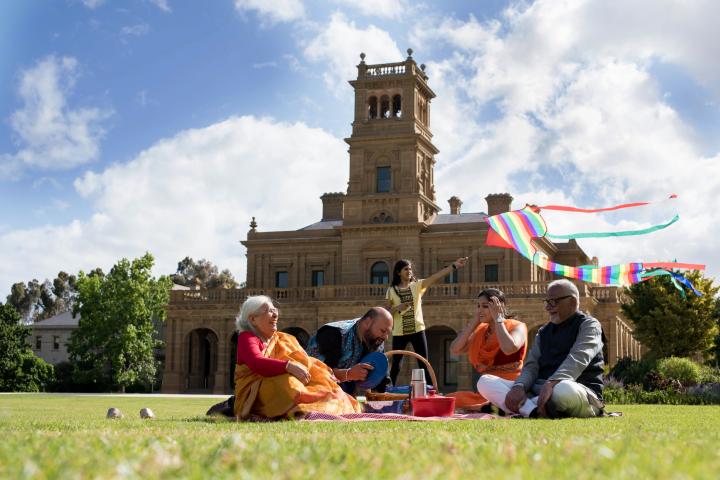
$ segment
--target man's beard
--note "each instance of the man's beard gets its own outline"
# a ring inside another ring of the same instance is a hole
[[[372,350],[376,350],[385,342],[380,338],[372,337],[371,335],[367,334],[364,337],[365,344]]]

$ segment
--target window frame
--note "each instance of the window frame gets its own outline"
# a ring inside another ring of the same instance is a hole
[[[392,190],[392,170],[390,166],[376,166],[376,193],[390,193]],[[387,172],[387,178],[381,178],[381,172]]]

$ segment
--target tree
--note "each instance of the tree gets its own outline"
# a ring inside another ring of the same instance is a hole
[[[0,303],[0,391],[41,391],[54,379],[53,366],[34,355],[26,341],[30,333],[29,327],[24,324],[20,315],[13,306]]]
[[[158,368],[152,351],[161,344],[154,337],[155,329],[152,320],[163,321],[171,283],[167,277],[153,278],[150,273],[155,259],[147,252],[143,257],[133,260],[121,259],[106,276],[99,270],[87,275],[81,271],[77,280],[78,297],[73,312],[80,315],[79,326],[70,337],[69,348],[70,358],[74,366],[74,378],[79,383],[97,383],[124,391],[125,387],[136,383],[151,384]]]
[[[16,309],[26,323],[42,320],[71,310],[76,296],[76,276],[60,271],[55,279],[51,283],[48,279],[41,283],[35,279],[27,283],[19,282],[12,285],[11,292],[6,301]]]
[[[21,317],[24,323],[31,323],[39,302],[42,288],[41,284],[35,279],[26,284],[23,282],[19,282],[12,285],[10,294],[6,299],[7,304],[15,308]]]
[[[178,265],[176,273],[172,275],[172,279],[173,283],[190,287],[200,286],[204,288],[236,288],[238,284],[229,270],[225,269],[220,272],[217,266],[205,259],[201,259],[196,262],[191,257],[185,257]]]
[[[626,292],[632,301],[622,306],[622,312],[635,323],[635,337],[647,347],[654,358],[662,358],[672,356],[685,357],[700,353],[707,354],[717,332],[718,312],[716,295],[720,287],[714,286],[712,280],[704,277],[695,270],[686,276],[703,295],[698,297],[688,291],[687,297],[683,298],[667,276],[655,277],[627,288]]]

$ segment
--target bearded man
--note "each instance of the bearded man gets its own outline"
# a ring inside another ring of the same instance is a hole
[[[343,390],[349,393],[353,393],[355,388],[355,382],[364,381],[373,368],[371,364],[359,362],[370,352],[384,352],[384,344],[391,334],[393,326],[393,317],[384,307],[373,307],[359,318],[328,323],[319,328],[315,336],[310,339],[307,349],[309,355],[319,359],[331,367]],[[390,379],[385,379],[376,389],[382,391]]]

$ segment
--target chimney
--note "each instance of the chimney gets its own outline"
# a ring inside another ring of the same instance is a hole
[[[323,204],[323,208],[322,221],[341,220],[343,219],[343,202],[345,194],[338,192],[324,193],[320,198]]]
[[[463,202],[457,197],[456,196],[452,196],[448,201],[448,202],[450,206],[450,213],[453,215],[459,215],[461,211],[461,206]]]
[[[497,215],[501,213],[507,212],[511,210],[511,205],[513,198],[510,194],[506,193],[500,193],[498,194],[489,194],[485,199],[487,203],[488,207],[488,215],[491,216]]]

